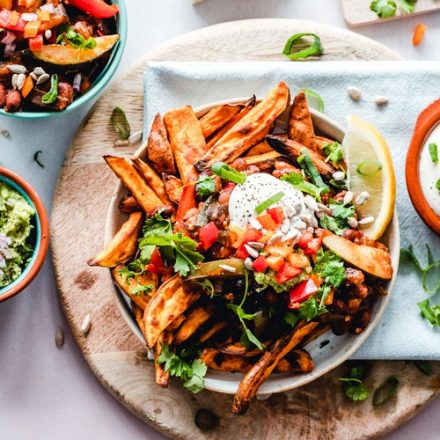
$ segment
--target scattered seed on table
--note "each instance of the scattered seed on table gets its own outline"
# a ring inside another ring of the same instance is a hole
[[[10,135],[9,131],[5,129],[1,129],[0,131],[0,135],[4,136],[5,137],[9,137]]]
[[[63,330],[59,327],[58,327],[55,334],[55,342],[57,347],[60,348],[64,345],[64,334]]]
[[[129,144],[134,144],[141,141],[142,139],[142,131],[137,131],[130,136],[128,140],[129,142]]]
[[[129,141],[127,140],[123,140],[119,139],[114,142],[114,147],[122,147],[127,146],[129,145]]]
[[[384,96],[376,96],[374,99],[375,104],[379,106],[383,106],[387,104],[388,102],[388,98]]]
[[[87,335],[91,327],[91,318],[89,313],[84,319],[80,329],[81,333],[85,336]]]
[[[362,96],[362,92],[361,91],[358,87],[354,86],[350,86],[347,88],[347,92],[351,99],[355,100],[353,101],[358,101],[360,100]]]

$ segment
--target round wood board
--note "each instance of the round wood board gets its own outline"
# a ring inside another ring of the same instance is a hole
[[[265,19],[240,21],[216,25],[178,37],[145,56],[106,91],[78,132],[64,163],[56,189],[52,215],[52,246],[54,267],[61,303],[75,338],[87,362],[98,379],[120,402],[141,419],[172,438],[187,439],[201,438],[218,439],[232,438],[239,433],[241,439],[364,439],[377,438],[394,429],[417,413],[440,392],[440,363],[434,364],[435,374],[428,376],[421,374],[414,366],[403,361],[375,361],[366,385],[375,387],[391,374],[398,374],[402,384],[397,397],[379,409],[372,406],[371,398],[356,405],[343,396],[338,379],[346,371],[344,365],[303,388],[272,396],[264,401],[253,401],[246,416],[234,416],[230,411],[232,396],[205,391],[195,395],[185,392],[180,383],[172,382],[167,390],[155,385],[153,367],[146,357],[146,349],[131,332],[119,312],[114,299],[109,271],[97,268],[89,268],[84,262],[102,246],[107,209],[117,180],[101,158],[103,154],[132,153],[137,147],[113,149],[114,133],[108,122],[110,114],[116,103],[125,110],[134,132],[142,129],[143,103],[143,73],[147,60],[168,60],[171,53],[174,61],[283,60],[280,51],[288,37],[297,32],[313,32],[320,35],[326,52],[321,60],[395,60],[400,58],[396,53],[369,39],[350,32],[316,23],[285,19]],[[194,416],[199,408],[209,409],[219,417],[219,426],[208,432],[203,432],[194,424]],[[87,313],[91,315],[93,324],[87,338],[80,333],[80,325]]]

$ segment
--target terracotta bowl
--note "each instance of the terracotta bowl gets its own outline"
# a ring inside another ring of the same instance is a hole
[[[406,164],[406,182],[408,191],[412,202],[417,212],[427,225],[438,234],[440,234],[440,217],[432,208],[429,204],[423,191],[420,179],[420,166],[419,166],[422,149],[429,135],[436,126],[440,125],[440,100],[437,100],[427,107],[419,116],[416,123],[413,136],[407,153]]]
[[[34,189],[23,179],[13,172],[0,166],[0,182],[5,183],[20,193],[26,200],[29,204],[33,206],[36,212],[33,234],[33,238],[35,245],[32,257],[20,276],[11,284],[5,287],[0,289],[0,302],[5,301],[19,293],[29,285],[36,276],[41,268],[48,250],[49,238],[49,223],[46,210],[40,198]]]
[[[258,392],[259,398],[264,398],[271,394],[290,390],[304,385],[316,379],[335,368],[353,355],[367,339],[380,320],[390,299],[392,289],[397,273],[399,261],[400,241],[398,220],[396,212],[381,241],[385,243],[390,250],[394,273],[392,278],[386,285],[389,294],[379,298],[373,309],[371,322],[361,335],[354,336],[350,335],[336,336],[329,332],[321,336],[306,347],[315,362],[315,369],[308,374],[294,375],[288,373],[272,374],[261,387]],[[243,374],[239,373],[231,373],[209,370],[205,380],[205,389],[228,394],[235,394]],[[111,201],[106,221],[105,242],[109,242],[126,219],[126,215],[120,212],[119,207],[120,202],[127,192],[123,185],[119,183]],[[320,134],[341,142],[344,136],[344,131],[341,126],[324,114],[311,109],[315,131]],[[114,284],[114,293],[121,313],[132,331],[141,341],[145,343],[141,332],[137,325],[128,299]],[[200,117],[214,106],[227,103],[236,103],[246,101],[242,99],[217,102],[195,109],[197,116]],[[286,125],[288,114],[282,114],[277,121],[277,126],[282,127]],[[141,148],[135,154],[142,158],[146,158],[146,150]],[[330,343],[321,344],[324,340]]]

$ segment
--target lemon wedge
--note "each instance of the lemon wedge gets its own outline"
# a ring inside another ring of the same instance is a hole
[[[395,202],[396,184],[394,169],[389,148],[384,138],[377,128],[356,116],[350,115],[347,119],[347,130],[342,144],[348,173],[348,188],[353,192],[355,204],[359,217],[361,229],[366,236],[374,240],[380,239],[393,216]]]

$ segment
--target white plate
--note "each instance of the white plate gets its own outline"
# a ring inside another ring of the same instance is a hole
[[[393,269],[393,277],[387,284],[388,295],[379,298],[373,308],[371,321],[367,328],[359,335],[350,335],[336,336],[330,331],[320,337],[308,345],[307,349],[313,358],[315,365],[314,370],[308,374],[296,375],[288,373],[277,374],[273,373],[264,383],[257,393],[262,397],[275,393],[290,390],[304,385],[318,378],[338,366],[352,356],[366,340],[380,320],[390,299],[391,291],[395,281],[399,264],[400,242],[399,226],[396,212],[382,240],[390,250]],[[205,378],[205,387],[209,390],[230,394],[235,394],[243,374],[239,373],[231,373],[209,370]],[[112,198],[107,216],[105,232],[105,243],[109,242],[126,219],[126,215],[120,212],[119,204],[127,192],[120,182]],[[342,142],[344,131],[342,127],[322,113],[311,109],[315,131],[319,134]],[[133,333],[144,343],[144,339],[131,311],[129,300],[114,283],[113,292],[122,315]],[[210,104],[194,109],[199,117],[217,105],[227,103],[237,103],[246,101],[246,99],[234,99]],[[286,112],[277,120],[277,125],[285,126],[288,116]],[[145,150],[139,149],[135,155],[143,158],[146,154]],[[326,339],[330,342],[320,349],[320,343]]]

